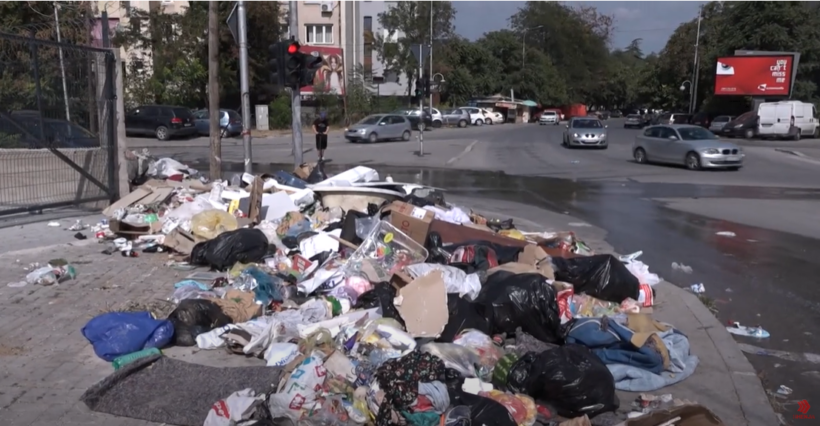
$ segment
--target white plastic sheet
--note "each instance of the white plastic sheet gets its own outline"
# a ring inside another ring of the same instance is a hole
[[[452,207],[449,211],[436,206],[425,206],[424,209],[431,211],[435,214],[435,219],[457,224],[471,223],[471,220],[468,214],[458,207]]]
[[[656,274],[649,272],[649,266],[638,260],[634,260],[625,264],[627,268],[638,280],[642,284],[646,284],[650,286],[654,286],[661,282],[661,278]]]
[[[352,186],[352,184],[363,182],[373,182],[379,180],[379,175],[377,171],[371,168],[362,166],[358,166],[329,178],[314,185],[317,186]]]
[[[428,274],[433,271],[441,271],[444,282],[446,287],[447,293],[457,293],[462,297],[466,296],[470,300],[474,300],[478,295],[481,289],[480,277],[476,274],[467,274],[463,271],[457,268],[446,265],[426,263],[412,264],[404,268],[414,279]]]

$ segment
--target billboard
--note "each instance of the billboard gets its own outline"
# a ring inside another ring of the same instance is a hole
[[[792,86],[794,55],[775,55],[773,56],[739,56],[718,58],[716,66],[715,87],[714,95],[757,96],[789,96]]]
[[[304,45],[299,49],[303,53],[321,56],[323,60],[321,65],[314,78],[313,85],[301,88],[300,93],[304,95],[316,94],[318,91],[329,94],[344,95],[345,91],[345,82],[343,56],[343,49],[338,47],[331,47]]]

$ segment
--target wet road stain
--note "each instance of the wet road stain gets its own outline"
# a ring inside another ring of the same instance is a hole
[[[707,297],[716,301],[717,316],[724,323],[736,321],[749,326],[760,325],[772,334],[769,339],[735,338],[739,343],[750,344],[758,348],[798,354],[820,352],[816,336],[820,336],[820,293],[816,286],[820,272],[820,243],[811,238],[753,227],[672,210],[650,198],[721,198],[799,200],[820,200],[820,191],[796,189],[598,181],[573,181],[546,177],[512,176],[503,173],[379,166],[381,177],[389,175],[397,182],[416,183],[445,188],[451,193],[517,202],[568,214],[607,231],[607,240],[618,252],[627,253],[643,250],[642,259],[656,274],[686,289],[693,283],[704,283]],[[766,390],[776,390],[781,384],[793,389],[795,398],[820,402],[820,388],[817,384],[816,366],[801,359],[787,360],[759,352],[746,355],[763,379]],[[260,173],[292,169],[290,165],[260,165],[254,169]],[[673,261],[692,266],[691,275],[673,270]],[[336,173],[348,167],[329,164],[325,169],[330,173]],[[715,234],[722,231],[734,232],[737,237],[729,238]],[[241,171],[241,165],[230,165],[230,171]],[[786,407],[785,417],[793,413],[793,407]]]

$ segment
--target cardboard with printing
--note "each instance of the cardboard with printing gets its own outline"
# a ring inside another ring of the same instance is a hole
[[[393,280],[393,284],[396,285],[402,282],[408,283],[399,289],[394,304],[405,322],[407,331],[412,336],[416,338],[423,337],[438,337],[444,329],[449,319],[446,288],[441,271],[435,270],[426,275],[407,282],[409,277],[404,274],[396,274],[400,276]]]
[[[430,226],[435,216],[433,212],[399,201],[395,201],[384,210],[390,212],[390,223],[419,244],[424,245]]]

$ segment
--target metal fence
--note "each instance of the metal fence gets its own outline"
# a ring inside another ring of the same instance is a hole
[[[66,206],[99,207],[92,203],[111,200],[117,196],[116,169],[115,94],[116,62],[112,50],[69,43],[40,39],[32,32],[28,35],[0,33],[0,216],[4,216]]]

